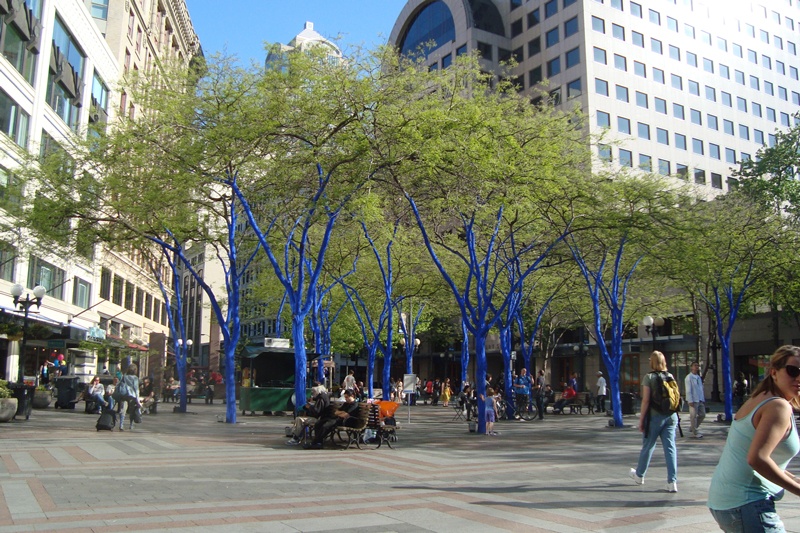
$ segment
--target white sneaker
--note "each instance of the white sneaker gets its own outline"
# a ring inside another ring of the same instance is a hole
[[[692,437],[697,439],[701,439],[703,438],[703,434],[699,432],[697,432],[693,434]]]
[[[644,478],[637,475],[636,470],[637,469],[631,468],[629,474],[630,476],[634,481],[637,485],[643,485],[644,481]]]
[[[667,484],[667,492],[672,493],[677,493],[678,491],[676,482],[672,482]]]

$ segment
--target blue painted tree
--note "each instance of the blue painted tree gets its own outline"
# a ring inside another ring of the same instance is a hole
[[[622,340],[625,323],[625,309],[629,282],[643,256],[638,256],[627,266],[623,263],[624,253],[629,240],[624,234],[619,240],[614,257],[613,269],[609,277],[605,276],[609,251],[604,250],[596,265],[592,267],[574,237],[568,238],[568,244],[585,282],[591,298],[593,315],[592,329],[602,358],[608,371],[615,427],[623,426],[619,384],[622,356]],[[605,339],[607,327],[610,331],[610,349]],[[610,313],[610,324],[603,324],[606,312]]]
[[[304,403],[302,399],[306,398],[307,359],[305,341],[305,321],[317,301],[318,284],[333,229],[343,206],[349,200],[347,195],[335,208],[325,205],[327,188],[331,180],[331,173],[324,174],[321,166],[317,165],[317,180],[316,189],[303,213],[295,220],[287,235],[283,248],[283,262],[279,261],[267,237],[278,222],[279,215],[274,215],[264,231],[243,193],[234,180],[228,180],[224,183],[231,187],[235,195],[242,204],[244,213],[279,282],[284,286],[292,315],[292,337],[295,354],[295,412]],[[325,212],[321,215],[323,223],[321,240],[315,251],[311,248],[310,235],[316,223],[319,208]]]
[[[226,308],[224,312],[219,302],[222,301],[187,257],[179,240],[167,229],[171,242],[156,236],[147,236],[150,240],[158,245],[166,252],[173,253],[175,257],[174,268],[179,263],[193,276],[198,285],[206,294],[219,326],[223,339],[224,378],[227,398],[236,398],[235,357],[240,335],[240,285],[243,277],[258,252],[258,245],[253,249],[248,259],[244,261],[239,260],[239,245],[237,239],[238,213],[248,210],[246,204],[241,203],[235,193],[237,177],[235,173],[228,175],[219,181],[229,186],[233,193],[219,204],[225,207],[220,215],[224,222],[227,240],[223,242],[218,242],[216,257],[223,272],[225,287]],[[236,423],[236,403],[230,400],[226,405],[226,423]]]
[[[322,383],[325,382],[324,358],[331,355],[331,330],[343,309],[347,306],[348,301],[345,297],[332,311],[333,301],[332,290],[346,275],[338,278],[333,284],[327,286],[319,285],[316,296],[320,303],[313,305],[309,322],[314,336],[315,351],[317,355],[317,372],[316,379]]]
[[[475,215],[467,216],[460,214],[462,237],[466,246],[465,252],[440,242],[436,243],[459,261],[466,271],[463,287],[459,287],[436,252],[416,204],[410,196],[406,194],[429,254],[457,301],[462,317],[462,323],[473,336],[475,344],[476,374],[476,390],[478,397],[478,413],[483,412],[485,405],[486,383],[486,338],[492,328],[496,327],[501,318],[509,306],[516,287],[507,288],[503,294],[496,285],[502,278],[506,261],[496,248],[497,240],[501,229],[503,209],[498,210],[492,231],[487,234],[482,251],[480,248],[478,230],[475,226]],[[516,283],[521,284],[525,277],[537,269],[556,243],[563,239],[563,234],[536,257],[522,273]],[[485,419],[479,416],[478,425],[479,433],[485,433]],[[534,243],[525,247],[519,253],[527,253],[536,249]]]

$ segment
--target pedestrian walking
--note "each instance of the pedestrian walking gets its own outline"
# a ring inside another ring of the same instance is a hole
[[[775,510],[775,500],[781,499],[785,490],[800,496],[800,479],[785,470],[789,462],[800,450],[800,442],[793,413],[800,405],[800,347],[786,345],[777,349],[770,359],[767,375],[736,414],[730,428],[724,449],[711,480],[707,505],[721,529],[727,532],[785,532],[783,523]]]
[[[699,373],[699,364],[695,361],[691,366],[691,372],[685,377],[685,388],[686,400],[689,405],[690,431],[689,431],[693,438],[702,438],[703,434],[699,432],[699,427],[705,417],[705,401],[703,383]]]
[[[637,468],[630,468],[630,475],[636,484],[642,485],[657,441],[661,439],[667,470],[667,492],[677,492],[677,454],[675,436],[678,419],[676,412],[663,412],[657,408],[658,402],[651,401],[654,390],[656,395],[661,395],[662,380],[671,379],[674,383],[674,378],[667,370],[666,358],[661,351],[653,351],[650,357],[651,372],[644,377],[642,387],[642,395],[639,424],[639,431],[643,433],[643,444],[639,457]]]

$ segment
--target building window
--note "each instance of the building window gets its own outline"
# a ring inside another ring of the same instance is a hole
[[[493,57],[493,48],[491,44],[479,41],[478,41],[476,47],[481,57],[490,61],[492,61]],[[511,52],[507,50],[504,50],[505,53],[498,51],[498,61],[502,62],[505,61],[509,61],[511,57]]]
[[[688,80],[688,90],[691,95],[698,96],[700,95],[699,85],[698,82],[692,80]]]
[[[770,96],[774,96],[774,91],[773,84],[770,82],[765,80],[764,83],[764,92]]]
[[[653,69],[652,67],[652,72],[654,81],[661,84],[665,84],[665,75],[663,70],[654,67]]]
[[[0,279],[13,282],[14,278],[17,255],[16,249],[12,246],[6,243],[0,242]]]
[[[743,112],[747,112],[747,100],[741,97],[737,97],[737,106],[738,110]]]
[[[100,289],[99,294],[100,298],[107,300],[111,300],[111,286],[112,274],[110,270],[104,267],[101,270],[101,274]]]
[[[762,145],[764,144],[764,135],[762,131],[754,128],[753,131],[753,139],[757,144]]]
[[[617,128],[620,133],[629,134],[631,133],[630,120],[624,117],[618,117],[618,124]]]
[[[532,40],[528,42],[528,57],[533,57],[541,52],[541,41],[540,37],[537,37]]]
[[[688,64],[693,67],[698,67],[698,62],[697,55],[691,52],[686,51],[686,59]]]
[[[581,82],[580,78],[567,83],[567,98],[573,98],[582,95],[582,89]]]
[[[762,117],[762,109],[761,105],[755,102],[751,102],[751,109],[753,114],[758,117]]]
[[[650,9],[649,12],[649,21],[655,24],[660,25],[660,13],[654,10]]]
[[[0,130],[8,136],[18,145],[24,148],[27,148],[30,117],[6,92],[0,89]]]
[[[751,89],[752,88],[756,90],[760,90],[760,81],[758,77],[750,75],[752,76],[749,77]]]
[[[668,160],[660,159],[658,161],[658,173],[664,176],[668,176],[671,174],[670,163]]]
[[[605,24],[604,19],[594,16],[592,16],[592,26],[593,30],[601,33],[605,33]]]
[[[712,159],[719,160],[721,159],[720,150],[720,149],[719,145],[713,143],[709,143],[709,155]]]
[[[134,30],[135,26],[135,16],[133,10],[129,11],[128,23],[128,27],[127,34],[130,39],[133,39]]]
[[[92,17],[102,20],[107,20],[108,16],[108,8],[109,0],[92,0],[91,11]]]
[[[565,57],[565,61],[566,69],[568,69],[579,64],[580,64],[580,49],[581,48],[577,47],[573,49],[566,52]]]
[[[124,307],[129,310],[134,310],[135,289],[135,285],[127,280],[125,283],[125,288]]]
[[[614,62],[615,68],[616,68],[623,71],[627,71],[627,62],[625,57],[617,54],[614,54]]]
[[[732,107],[732,95],[724,91],[721,91],[721,100],[722,104],[728,107]]]
[[[712,188],[718,189],[722,190],[722,177],[720,174],[711,172],[711,184]]]
[[[686,136],[682,134],[676,133],[674,135],[674,139],[676,148],[683,150],[687,150]]]
[[[37,285],[41,285],[47,289],[47,295],[60,300],[64,300],[64,291],[65,271],[31,254],[28,275],[28,287],[34,287]]]
[[[634,61],[634,71],[635,75],[640,76],[638,77],[646,78],[646,68],[645,64],[637,61]]]
[[[144,314],[145,318],[146,318],[150,319],[152,315],[152,301],[153,299],[151,294],[147,293],[145,297]]]
[[[644,171],[648,172],[652,172],[652,160],[651,156],[644,154],[639,154],[639,168]]]
[[[629,10],[631,14],[632,15],[638,18],[642,18],[642,6],[639,4],[635,2],[629,2]]]
[[[636,97],[636,102],[637,106],[647,109],[648,107],[648,97],[646,93],[641,93],[643,92],[636,91],[635,95]]]
[[[656,139],[659,144],[669,145],[669,141],[668,132],[666,129],[656,128]]]
[[[559,38],[560,36],[558,27],[555,27],[546,33],[545,37],[546,47],[549,48],[555,45],[559,42]]]
[[[523,24],[522,19],[517,19],[511,23],[511,38],[521,35],[523,31]]]
[[[629,100],[628,89],[624,86],[616,85],[616,98],[621,101],[626,102],[630,101]]]
[[[613,37],[624,41],[625,39],[625,31],[624,27],[621,26],[616,24],[612,24],[612,33]]]
[[[680,104],[674,103],[673,104],[673,116],[676,118],[683,120],[685,119],[684,106]]]
[[[551,0],[546,3],[544,7],[545,11],[545,19],[549,18],[555,15],[558,11],[558,4],[557,0]]]
[[[539,7],[527,14],[527,21],[529,29],[537,25],[541,22]]]
[[[669,55],[671,59],[674,59],[680,61],[680,49],[677,47],[673,45],[669,45],[668,50],[669,48]]]
[[[667,114],[667,107],[666,100],[661,98],[655,97],[654,98],[654,108],[658,113]]]
[[[739,58],[743,58],[743,49],[740,45],[736,43],[732,43],[732,50],[734,55]]]
[[[452,55],[453,54],[449,53],[445,55],[441,58],[442,64],[442,68],[444,69],[449,67],[452,63]],[[128,113],[130,118],[133,118],[133,104],[131,103],[129,107],[129,113]]]
[[[638,138],[646,140],[650,140],[650,128],[648,124],[643,123],[639,122],[637,125]]]
[[[723,129],[724,133],[731,135],[735,134],[734,133],[733,122],[729,120],[725,119],[723,119]]]
[[[557,57],[547,62],[547,75],[549,79],[561,72],[560,58]]]
[[[607,55],[605,50],[594,46],[594,61],[603,64],[607,64]]]
[[[682,77],[675,74],[671,74],[671,84],[673,88],[680,90],[682,90],[683,86],[682,85]]]
[[[605,96],[609,96],[609,86],[607,81],[595,77],[595,92]]]
[[[710,73],[713,74],[714,72],[714,62],[711,60],[707,58],[703,58],[703,67],[705,71]]]
[[[706,116],[708,129],[709,128],[713,130],[718,130],[718,119],[715,115],[707,114]]]
[[[671,17],[667,16],[667,28],[672,31],[677,32],[678,32],[678,21],[675,19]]]
[[[82,86],[83,70],[85,58],[76,41],[66,29],[60,18],[56,16],[53,31],[53,47],[48,75],[46,98],[48,104],[74,132],[78,130],[79,122],[80,90]]]
[[[693,152],[696,154],[700,155],[704,155],[704,145],[703,141],[699,139],[693,138],[692,140]]]
[[[750,138],[749,131],[749,127],[745,125],[740,124],[739,127],[739,137],[745,140],[749,140]]]
[[[632,43],[636,46],[642,48],[644,48],[645,44],[644,43],[644,38],[643,34],[640,33],[635,31],[631,31],[632,39]]]
[[[619,162],[620,166],[625,167],[632,167],[633,165],[632,156],[632,152],[628,150],[624,149],[619,149]]]
[[[573,35],[578,33],[579,29],[578,20],[577,16],[572,18],[564,23],[564,31],[565,39]]]
[[[690,119],[693,124],[702,125],[702,115],[700,111],[695,109],[690,109]]]
[[[610,114],[602,111],[598,111],[597,114],[596,123],[598,127],[606,128],[610,127]]]
[[[695,183],[701,185],[705,185],[706,181],[706,178],[705,171],[701,169],[695,169],[694,173],[694,177]]]
[[[623,4],[622,0],[611,0],[611,7],[617,9],[621,11],[623,11]]]
[[[91,284],[77,277],[74,277],[73,288],[73,304],[84,309],[88,308],[90,304]]]
[[[532,87],[541,82],[543,78],[542,73],[542,68],[539,66],[529,71],[529,86]]]
[[[682,179],[687,179],[688,175],[688,168],[686,165],[678,163],[677,165],[676,163],[676,175]]]
[[[601,161],[610,162],[612,161],[612,157],[611,146],[603,144],[598,144],[598,156]]]
[[[729,67],[723,64],[719,64],[719,75],[725,79],[730,79],[729,68]]]

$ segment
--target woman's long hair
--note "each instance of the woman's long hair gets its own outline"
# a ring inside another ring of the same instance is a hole
[[[659,351],[652,351],[650,358],[650,366],[652,371],[667,371],[666,359],[663,353]]]
[[[761,381],[752,393],[752,397],[758,395],[764,392],[767,392],[775,396],[783,397],[772,375],[772,370],[778,371],[786,366],[786,361],[791,357],[800,357],[800,347],[791,345],[785,345],[780,347],[774,352],[770,358],[770,362],[766,377]],[[800,399],[796,396],[789,401],[795,407],[800,408]]]

